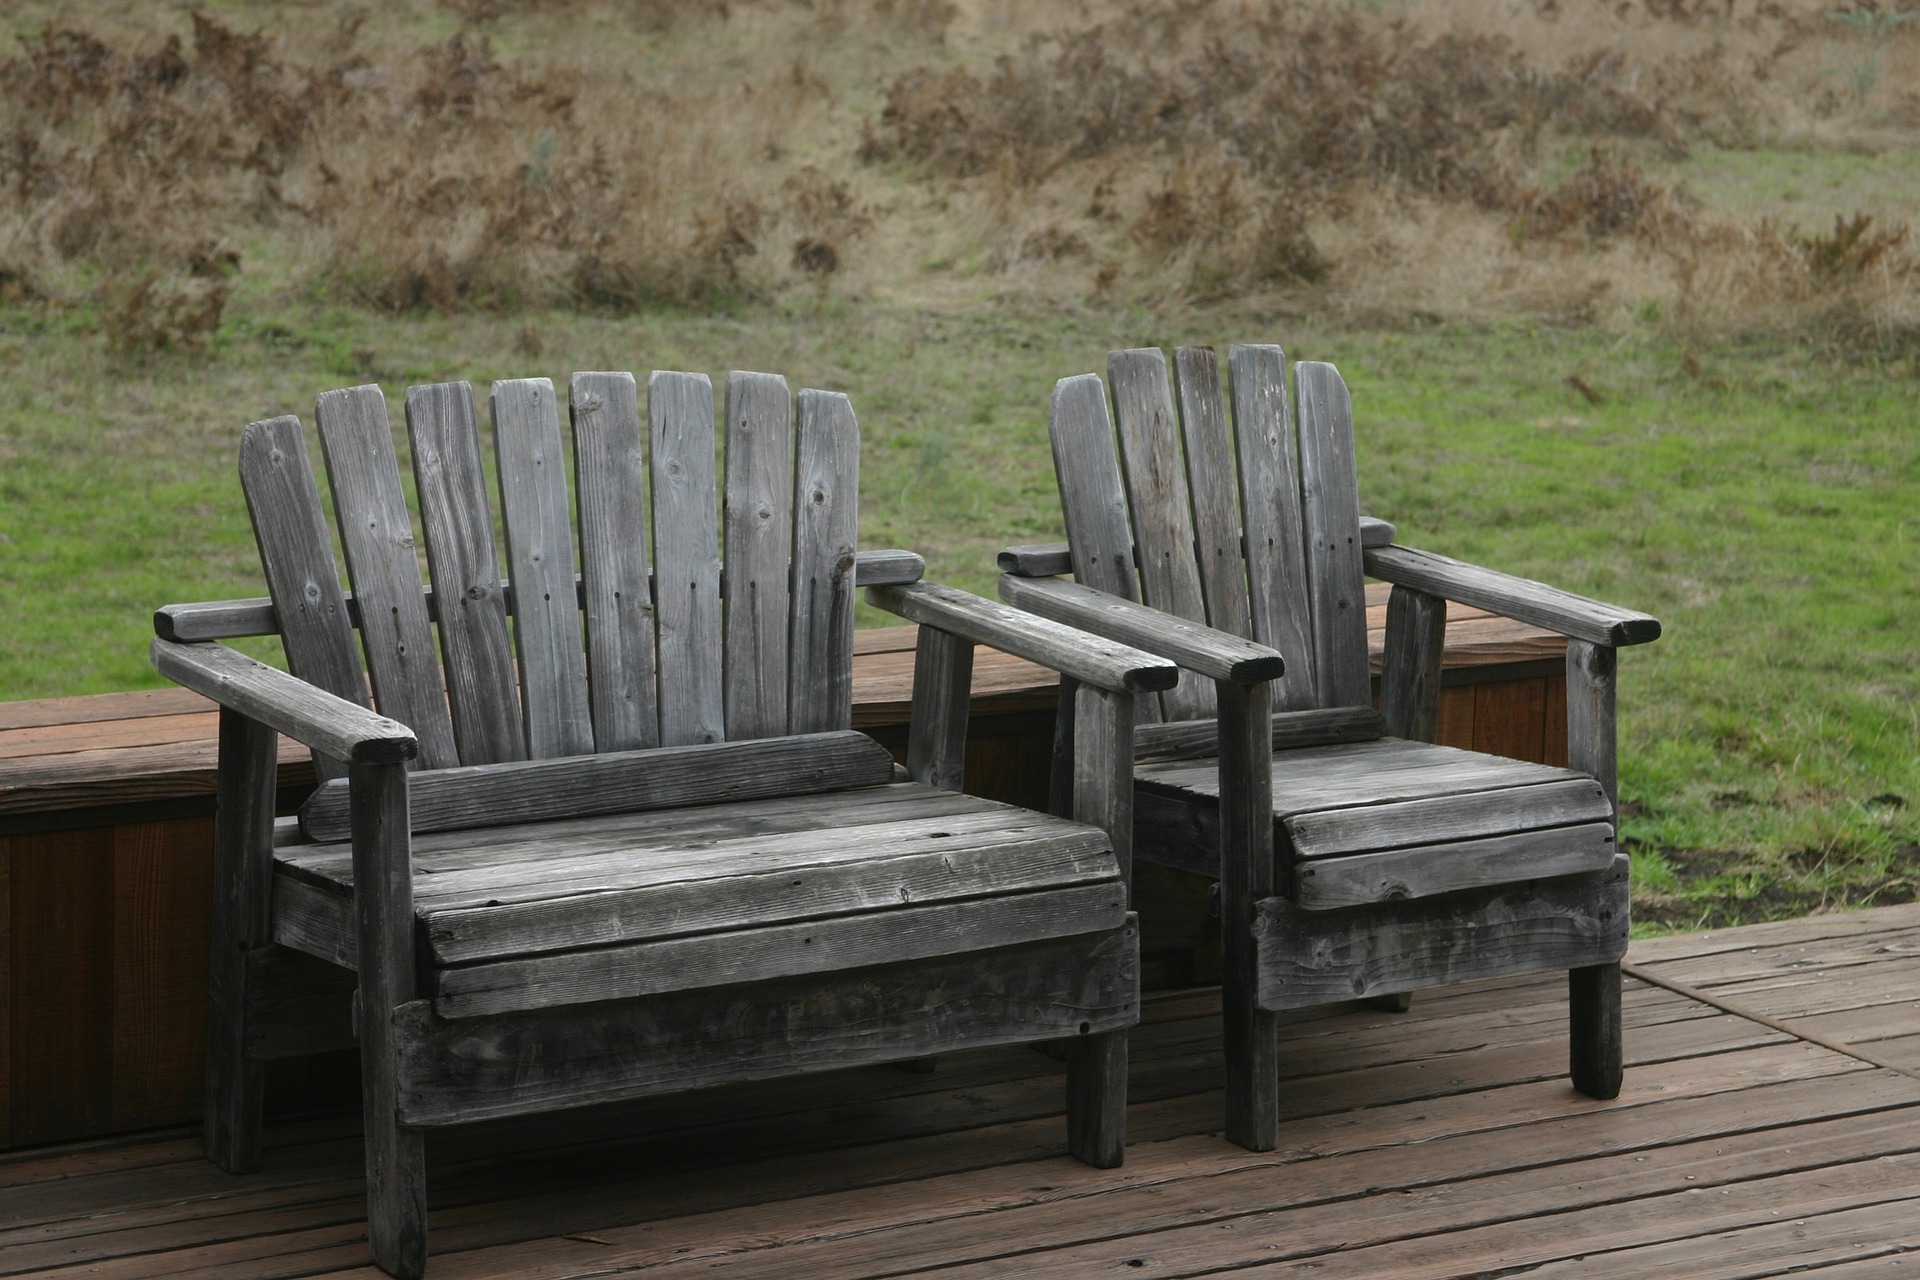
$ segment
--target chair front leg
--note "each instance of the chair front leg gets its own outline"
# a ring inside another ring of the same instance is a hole
[[[1071,812],[1075,820],[1098,826],[1109,835],[1122,876],[1130,888],[1133,826],[1133,757],[1134,695],[1081,684],[1073,696],[1074,751]],[[1128,1062],[1128,1033],[1122,1030],[1079,1037],[1067,1043],[1068,1133],[1071,1154],[1097,1168],[1119,1167],[1124,1160]]]
[[[219,714],[219,756],[209,986],[208,1036],[204,1081],[205,1147],[209,1158],[228,1173],[251,1173],[260,1167],[264,1064],[249,1055],[247,1014],[251,997],[249,954],[271,942],[272,833],[277,779],[277,733],[243,713],[223,707]]]
[[[362,1070],[369,1236],[376,1265],[401,1280],[413,1280],[425,1272],[427,1216],[423,1135],[398,1124],[397,1062],[399,1049],[393,1022],[394,1010],[416,996],[407,776],[403,763],[350,766],[353,861],[359,960],[356,1015]]]
[[[1624,1070],[1620,964],[1613,963],[1570,970],[1569,979],[1569,1055],[1571,1080],[1577,1091],[1600,1100],[1612,1099],[1620,1093]],[[1615,708],[1617,649],[1572,639],[1566,654],[1569,765],[1595,776],[1614,805],[1616,839],[1618,827],[1617,748]]]
[[[1250,686],[1217,680],[1220,814],[1223,1048],[1226,1074],[1226,1132],[1229,1140],[1252,1151],[1272,1150],[1279,1142],[1278,1015],[1259,1007],[1255,995],[1258,954],[1253,929],[1257,903],[1273,893],[1273,826],[1270,685],[1264,681]]]

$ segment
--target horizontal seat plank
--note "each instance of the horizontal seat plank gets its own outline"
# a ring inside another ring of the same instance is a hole
[[[1609,867],[1617,851],[1612,824],[1604,821],[1305,861],[1295,865],[1293,900],[1303,909],[1320,911],[1376,903],[1397,902],[1552,877],[1602,871]]]
[[[778,850],[767,850],[761,870],[667,880],[662,883],[485,906],[423,912],[430,955],[440,965],[659,939],[888,910],[921,904],[1116,880],[1119,870],[1103,832],[1056,823],[1048,828],[977,833],[973,839],[946,838],[938,831],[896,840],[873,850],[839,848],[837,859],[788,859]]]
[[[1259,902],[1254,925],[1256,948],[1256,998],[1260,1007],[1275,1011],[1391,994],[1454,982],[1613,963],[1626,953],[1629,926],[1628,859],[1617,854],[1608,870],[1596,875],[1568,877],[1452,894],[1416,904],[1402,902],[1350,908],[1340,912],[1310,911],[1281,897]]]
[[[886,965],[1117,928],[1126,920],[1125,885],[1117,879],[1103,883],[830,919],[435,970],[434,1010],[445,1018],[461,1018]]]
[[[1096,1034],[1129,1026],[1139,1017],[1137,928],[1129,917],[1122,926],[978,954],[944,956],[844,973],[796,976],[753,987],[710,988],[558,1010],[536,1021],[519,1018],[441,1019],[426,1000],[405,1004],[394,1014],[400,1122],[419,1127],[458,1123],[890,1060],[915,1058],[1044,1037]]]
[[[871,738],[854,730],[826,733],[439,769],[415,774],[409,790],[409,819],[414,832],[448,831],[566,816],[583,816],[748,799],[787,796],[882,785],[892,780],[892,757]],[[302,831],[316,841],[342,840],[350,834],[349,797],[345,778],[323,785],[301,809]]]
[[[1419,843],[1435,843],[1503,832],[1611,821],[1614,809],[1597,780],[1583,778],[1487,791],[1478,791],[1382,804],[1365,804],[1291,814],[1281,821],[1295,857],[1306,859],[1400,847],[1409,843],[1409,833],[1415,833]]]

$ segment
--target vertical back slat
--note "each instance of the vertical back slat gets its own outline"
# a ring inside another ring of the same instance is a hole
[[[405,408],[418,499],[439,616],[439,632],[454,733],[461,763],[471,765],[520,760],[526,757],[506,609],[470,385],[464,381],[408,388]]]
[[[1308,602],[1304,538],[1294,440],[1282,348],[1271,345],[1235,345],[1228,351],[1253,632],[1252,638],[1283,653],[1287,671],[1275,688],[1275,706],[1285,711],[1319,706]]]
[[[1157,347],[1112,352],[1108,363],[1144,603],[1195,622],[1205,622],[1206,608],[1195,554],[1193,517],[1180,438],[1164,355]],[[1182,671],[1179,684],[1161,695],[1164,715],[1169,721],[1213,716],[1216,701],[1209,682]]]
[[[652,505],[655,557],[658,688],[661,743],[671,746],[724,740],[724,725],[721,669],[720,568],[717,520],[712,387],[705,374],[654,372],[649,381]]]
[[[724,710],[728,740],[777,736],[788,732],[790,599],[794,530],[793,408],[787,382],[777,375],[730,372],[725,393],[725,439]]]
[[[594,751],[572,548],[572,531],[556,395],[548,378],[501,380],[492,385],[490,400],[512,588],[523,721],[529,758],[538,759],[589,753]]]
[[[1322,706],[1369,706],[1371,701],[1357,489],[1350,397],[1344,381],[1332,364],[1303,361],[1296,366],[1304,522],[1306,527],[1307,579],[1311,598],[1317,689]]]
[[[1195,545],[1210,626],[1247,639],[1252,635],[1245,559],[1243,555],[1233,456],[1223,402],[1217,355],[1210,346],[1179,348],[1175,358],[1175,379],[1195,522]]]
[[[654,646],[654,615],[647,544],[646,475],[635,379],[626,372],[584,372],[573,375],[570,390],[586,629],[589,701],[595,744],[600,751],[639,749],[659,745]]]
[[[426,602],[411,518],[407,508],[385,402],[378,386],[368,385],[322,393],[315,405],[341,538],[360,613],[362,637],[378,710],[412,728],[419,742],[418,768],[439,768],[459,763]]]
[[[1075,580],[1090,587],[1134,602],[1141,599],[1132,532],[1104,384],[1098,375],[1087,374],[1061,379],[1054,389],[1049,416],[1049,435]],[[1144,695],[1136,699],[1139,723],[1156,723],[1160,720],[1158,698]]]
[[[855,596],[854,571],[858,530],[859,431],[849,399],[843,394],[803,389],[798,399],[798,443],[793,495],[794,531],[789,731],[798,734],[851,728],[852,653]]]
[[[285,416],[249,424],[242,439],[238,469],[290,670],[305,681],[364,707],[371,707],[361,656],[355,640],[298,417]],[[317,753],[314,766],[322,782],[345,775],[345,766]]]

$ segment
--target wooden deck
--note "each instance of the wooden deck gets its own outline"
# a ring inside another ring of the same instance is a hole
[[[1424,1276],[1894,1276],[1920,1271],[1920,906],[1906,906],[1636,943],[1627,988],[1628,1082],[1617,1102],[1594,1104],[1566,1087],[1560,982],[1487,983],[1424,996],[1403,1016],[1343,1007],[1296,1019],[1287,1029],[1284,1149],[1256,1156],[1220,1141],[1216,992],[1155,993],[1134,1039],[1132,1141],[1125,1168],[1101,1173],[1064,1158],[1060,1067],[1029,1049],[954,1055],[928,1075],[884,1068],[446,1133],[430,1144],[433,1279],[612,1275],[762,1277],[1205,1275],[1225,1271],[1329,1277]],[[356,1123],[336,1114],[270,1124],[265,1172],[232,1179],[202,1161],[192,1129],[0,1156],[0,1273],[81,1277],[378,1275],[367,1266]]]

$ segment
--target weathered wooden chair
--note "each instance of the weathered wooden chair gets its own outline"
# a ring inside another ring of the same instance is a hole
[[[1569,970],[1572,1083],[1596,1099],[1616,1096],[1621,1082],[1620,965],[1628,937],[1627,859],[1615,846],[1615,649],[1658,637],[1656,619],[1392,543],[1392,527],[1359,515],[1349,393],[1331,364],[1295,365],[1298,413],[1291,413],[1283,352],[1272,345],[1231,349],[1231,435],[1212,348],[1180,349],[1172,383],[1160,350],[1116,351],[1109,360],[1114,420],[1099,376],[1066,378],[1055,389],[1049,428],[1070,543],[1007,551],[1000,593],[1011,603],[1181,661],[1182,683],[1159,698],[1144,697],[1136,745],[1144,762],[1137,771],[1136,856],[1219,877],[1230,1138],[1259,1151],[1278,1142],[1277,1011],[1352,998],[1392,1001],[1417,988],[1487,976]],[[1493,610],[1567,635],[1568,770],[1434,745],[1446,599]],[[1372,708],[1362,572],[1392,583],[1380,712]],[[1062,759],[1079,748],[1062,732]],[[1286,675],[1269,689],[1282,654]]]
[[[581,572],[577,579],[559,407],[547,379],[494,382],[490,399],[511,582],[501,577],[471,393],[465,382],[410,388],[406,416],[432,591],[425,590],[384,400],[374,385],[323,394],[315,410],[353,592],[344,595],[297,417],[248,426],[239,465],[272,599],[164,608],[152,657],[160,671],[221,704],[217,874],[207,1092],[208,1154],[235,1172],[260,1162],[262,1059],[359,1040],[371,1236],[375,1261],[394,1275],[420,1275],[427,1256],[423,1132],[435,1126],[1001,1043],[1068,1039],[1069,1149],[1090,1164],[1118,1165],[1124,1148],[1125,1028],[1137,1019],[1137,940],[1127,903],[1134,691],[1173,686],[1174,664],[919,579],[920,558],[900,551],[855,555],[858,431],[845,396],[806,390],[795,407],[780,377],[734,373],[726,384],[726,524],[718,523],[712,386],[704,376],[658,372],[648,384],[651,468],[646,467],[633,376],[583,372],[570,385]],[[974,641],[1020,653],[1097,688],[1076,722],[1096,743],[1076,781],[1072,821],[959,795]],[[873,601],[922,624],[907,781],[877,744],[849,728],[854,587],[864,582]],[[292,831],[274,819],[276,730],[313,747],[321,783]],[[290,676],[209,640],[268,632],[284,641]]]

